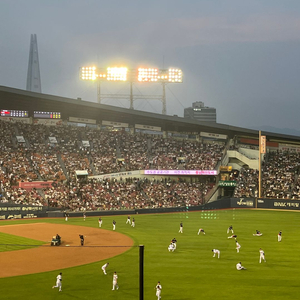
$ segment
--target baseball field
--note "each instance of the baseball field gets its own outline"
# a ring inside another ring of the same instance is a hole
[[[299,293],[300,261],[299,251],[300,245],[300,214],[296,212],[251,210],[221,210],[168,214],[134,215],[136,222],[135,229],[126,223],[127,216],[102,217],[103,222],[101,230],[98,225],[98,218],[87,216],[86,221],[82,218],[69,218],[68,222],[62,219],[11,220],[0,222],[0,259],[1,263],[0,278],[1,291],[0,299],[119,299],[125,300],[139,299],[139,244],[145,245],[145,272],[144,291],[145,299],[157,299],[154,288],[158,280],[162,286],[162,299],[182,300],[199,299],[296,299]],[[228,239],[227,228],[232,225],[241,248],[238,254],[235,248],[235,239]],[[62,236],[62,246],[50,246],[51,237],[57,233]],[[56,276],[62,271],[62,292],[52,288],[56,281]],[[115,270],[118,275],[119,290],[112,291],[112,275]],[[173,237],[177,238],[177,248],[173,253],[166,250]],[[266,262],[259,263],[259,248],[264,249]],[[102,273],[101,266],[108,261],[107,276]],[[85,235],[85,246],[80,246],[79,233]],[[236,265],[240,261],[247,270],[236,271]],[[220,258],[213,257],[212,249],[221,250]],[[252,236],[256,229],[263,233],[262,237]],[[282,242],[277,242],[277,234],[282,230]],[[183,234],[178,233],[180,222],[183,222]],[[113,218],[117,222],[116,231],[112,231]],[[197,234],[199,228],[203,228],[206,234]]]

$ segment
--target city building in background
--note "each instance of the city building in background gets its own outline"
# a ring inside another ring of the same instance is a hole
[[[26,90],[29,91],[34,92],[41,93],[41,80],[40,76],[39,59],[38,55],[37,38],[36,34],[31,34],[30,44],[29,59],[28,65],[27,80]]]
[[[192,102],[192,107],[186,108],[184,110],[184,118],[191,119],[203,122],[212,122],[216,123],[216,108],[213,108],[204,106],[204,103],[200,101],[198,101],[193,103]]]

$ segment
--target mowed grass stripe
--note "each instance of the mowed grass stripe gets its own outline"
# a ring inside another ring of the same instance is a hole
[[[298,251],[300,244],[300,214],[295,212],[265,211],[243,209],[154,215],[135,215],[136,225],[135,229],[125,224],[127,216],[103,216],[103,229],[112,230],[112,219],[117,221],[117,231],[132,237],[136,245],[145,244],[145,299],[156,299],[154,285],[160,280],[163,288],[162,293],[162,299],[182,300],[215,299],[221,299],[240,300],[297,299],[299,294],[300,258]],[[100,267],[107,261],[101,261],[87,265],[44,273],[0,279],[3,294],[6,299],[19,299],[21,293],[24,299],[38,300],[48,299],[98,299],[101,294],[101,299],[110,300],[127,300],[138,299],[138,270],[138,248],[134,247],[125,253],[109,259],[108,276],[103,274]],[[45,219],[46,222],[93,227],[98,227],[98,218],[88,216],[85,222],[82,218],[70,218],[67,223],[62,219]],[[235,239],[228,239],[227,228],[232,225],[242,247],[239,254],[235,251]],[[51,288],[59,271],[63,271],[63,292],[59,293],[56,289]],[[118,271],[120,290],[112,291],[112,276],[114,271]],[[178,241],[177,250],[173,253],[168,252],[167,248],[170,240],[175,237]],[[267,263],[259,263],[259,248],[264,248],[266,255]],[[213,258],[212,249],[217,247],[221,252],[221,259]],[[236,271],[235,264],[240,261],[248,269],[244,271]],[[277,242],[277,235],[280,229],[283,233],[282,243]],[[204,228],[206,235],[196,235],[200,227]],[[263,233],[262,237],[252,236],[256,229]],[[183,234],[178,233],[180,221],[184,224]]]
[[[27,249],[31,248],[45,244],[44,242],[26,238],[1,232],[0,233],[0,252],[11,251]]]

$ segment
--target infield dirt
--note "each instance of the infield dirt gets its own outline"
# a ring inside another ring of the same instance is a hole
[[[22,250],[2,252],[0,254],[1,267],[0,270],[0,277],[6,277],[37,273],[77,266],[107,259],[127,251],[134,243],[132,239],[120,233],[96,228],[79,226],[44,223],[33,223],[29,224],[18,224],[14,225],[0,226],[0,232],[33,239],[41,241],[48,242],[48,245]],[[50,246],[50,242],[53,236],[58,233],[62,238],[62,244],[59,246]],[[84,246],[80,246],[79,234],[83,234],[85,238]]]

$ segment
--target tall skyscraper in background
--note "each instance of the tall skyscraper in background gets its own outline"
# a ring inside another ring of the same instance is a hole
[[[34,92],[41,93],[41,82],[40,73],[39,62],[38,53],[37,38],[36,34],[31,34],[30,44],[29,61],[28,65],[27,82],[26,90]]]

